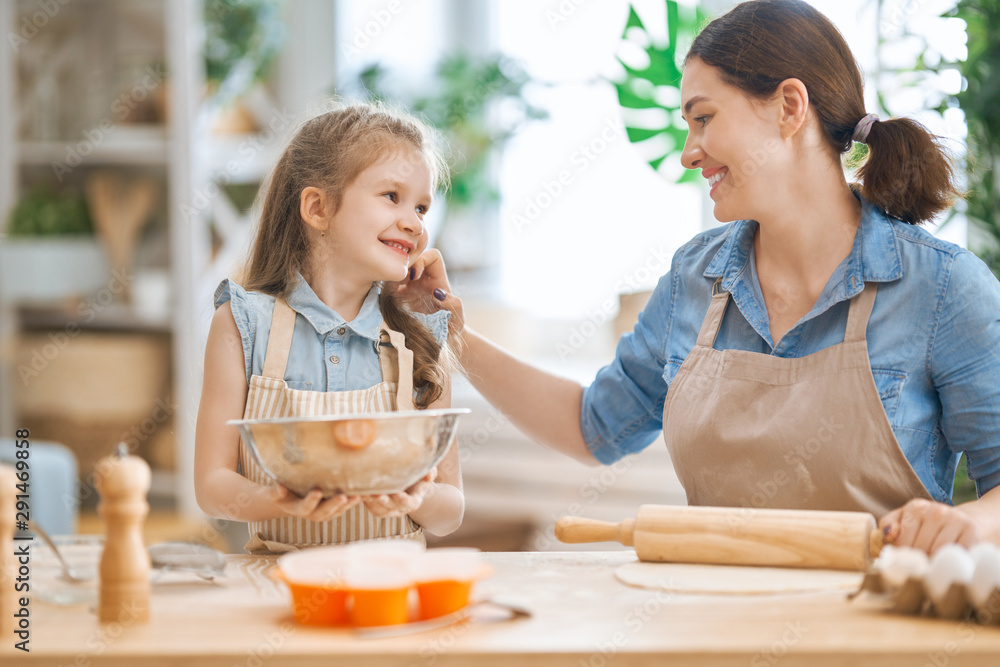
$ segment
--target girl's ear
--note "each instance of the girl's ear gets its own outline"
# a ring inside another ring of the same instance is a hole
[[[327,196],[323,191],[315,187],[310,186],[303,189],[300,195],[300,215],[307,225],[319,232],[327,231],[329,227],[329,217],[328,212],[330,208]]]
[[[789,138],[797,133],[807,118],[809,105],[809,96],[807,88],[801,80],[794,78],[790,78],[780,83],[775,93],[779,103],[779,122],[782,139]]]

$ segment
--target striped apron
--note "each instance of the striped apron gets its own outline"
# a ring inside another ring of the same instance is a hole
[[[413,354],[406,348],[403,334],[382,327],[378,350],[383,381],[368,389],[339,392],[324,392],[290,389],[283,380],[294,327],[296,314],[283,298],[275,301],[262,375],[251,376],[244,419],[320,416],[414,410],[412,380]],[[304,547],[342,543],[368,539],[396,537],[424,540],[422,528],[407,516],[378,519],[360,503],[338,517],[321,523],[302,518],[289,516],[248,523],[250,539],[244,548],[251,553],[281,553]],[[258,465],[249,449],[241,439],[239,447],[240,474],[261,485],[271,485],[275,483]],[[390,343],[396,354],[383,351]],[[398,393],[397,382],[389,382],[387,378],[398,378]]]

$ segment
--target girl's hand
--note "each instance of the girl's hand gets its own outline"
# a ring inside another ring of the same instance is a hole
[[[307,519],[316,522],[327,521],[343,514],[361,501],[361,497],[338,494],[323,501],[321,489],[313,489],[305,497],[301,497],[280,485],[270,486],[272,498],[277,506],[286,514]]]
[[[432,313],[442,309],[450,310],[449,331],[452,336],[460,334],[464,328],[464,312],[461,300],[453,294],[447,275],[443,258],[437,249],[429,248],[420,255],[411,266],[408,278],[396,284],[396,293],[406,304],[411,309],[419,312]]]
[[[979,524],[974,516],[956,507],[923,499],[915,499],[908,502],[903,506],[886,514],[879,522],[879,528],[892,527],[889,534],[897,532],[898,536],[892,543],[898,546],[915,547],[931,555],[944,544],[957,543],[969,548],[981,540]]]
[[[363,498],[364,505],[375,516],[381,518],[397,517],[412,513],[420,507],[426,497],[432,493],[434,489],[436,476],[436,467],[413,485],[404,491],[398,493],[367,496]]]

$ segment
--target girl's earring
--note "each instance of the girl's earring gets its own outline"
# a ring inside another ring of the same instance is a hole
[[[321,233],[321,237],[325,237],[325,231],[324,231],[322,232]]]

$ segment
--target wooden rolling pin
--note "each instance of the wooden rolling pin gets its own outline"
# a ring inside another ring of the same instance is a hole
[[[645,505],[640,507],[635,519],[627,519],[617,524],[574,517],[562,517],[555,525],[556,538],[565,543],[615,541],[627,546],[634,546],[640,560],[645,561],[835,569],[846,570],[864,570],[880,552],[884,541],[883,532],[877,529],[874,517],[868,513],[719,507]]]

